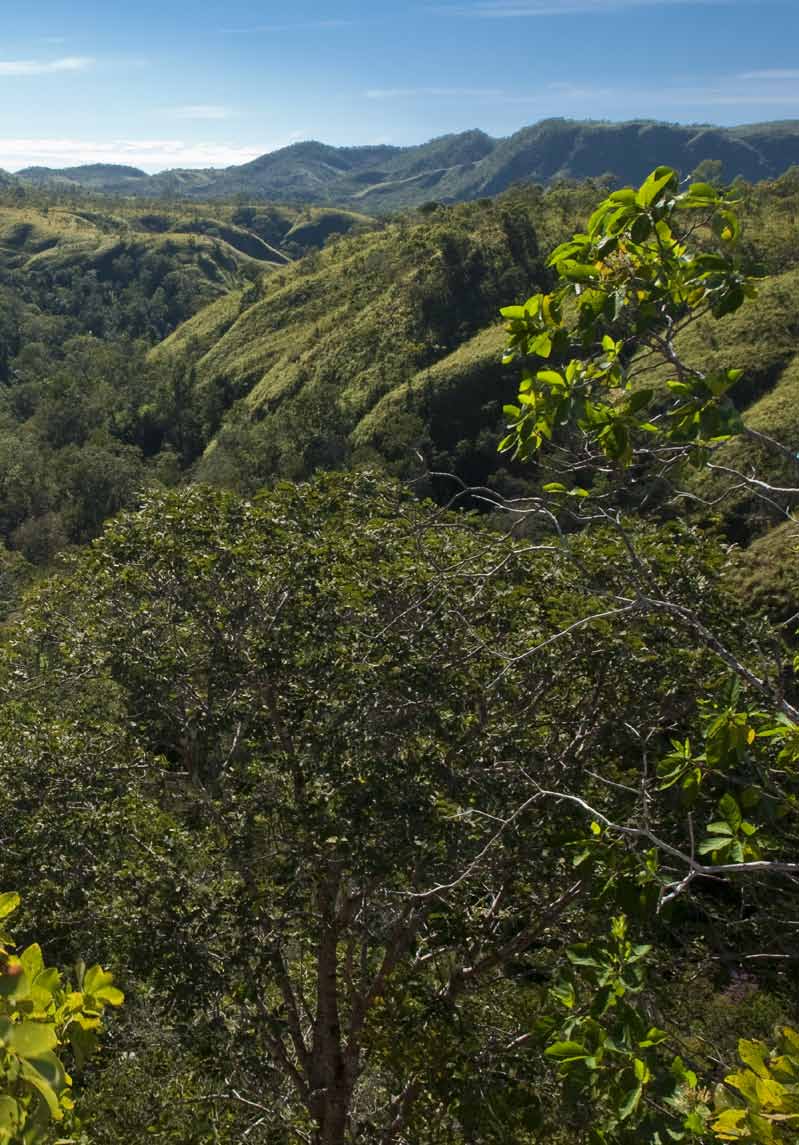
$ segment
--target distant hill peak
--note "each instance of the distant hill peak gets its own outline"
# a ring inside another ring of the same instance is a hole
[[[23,178],[30,175],[45,175],[50,174],[68,177],[114,176],[140,178],[145,179],[149,178],[148,173],[135,167],[119,164],[88,164],[56,169],[43,166],[32,166],[17,172],[18,177]]]
[[[549,117],[503,138],[493,138],[478,128],[442,135],[422,144],[404,147],[385,144],[337,147],[314,139],[299,141],[240,165],[218,170],[170,170],[151,176],[134,167],[99,163],[60,170],[34,166],[18,173],[18,181],[42,187],[72,188],[153,198],[175,196],[196,200],[230,199],[350,208],[376,215],[433,201],[448,203],[495,195],[518,181],[546,184],[559,179],[580,180],[608,175],[618,183],[639,183],[656,164],[672,165],[687,176],[705,159],[722,163],[721,178],[728,182],[739,176],[751,182],[776,177],[799,162],[799,120],[724,128],[708,124],[678,124],[639,118],[620,122]]]

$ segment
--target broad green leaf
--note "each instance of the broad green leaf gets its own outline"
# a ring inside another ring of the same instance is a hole
[[[5,892],[0,895],[0,919],[5,919],[19,907],[21,900],[19,894],[15,892]]]
[[[634,1089],[630,1090],[620,1105],[618,1115],[620,1121],[625,1121],[637,1110],[643,1093],[642,1087],[639,1083]]]
[[[21,1064],[21,1076],[34,1087],[42,1096],[53,1120],[63,1120],[63,1114],[57,1094],[34,1065],[24,1059]]]
[[[677,173],[671,168],[663,166],[656,168],[641,186],[635,198],[639,206],[645,209],[650,208],[665,188],[670,187],[676,190],[678,183]]]
[[[5,1095],[0,1098],[0,1129],[13,1130],[18,1129],[20,1125],[21,1115],[21,1110],[16,1100],[12,1096]]]
[[[69,1078],[59,1058],[50,1050],[36,1057],[28,1059],[28,1064],[34,1068],[37,1072],[56,1094],[60,1094],[70,1082]]]
[[[38,944],[33,944],[25,949],[20,956],[20,960],[28,976],[33,980],[44,968],[44,961],[41,949]]]
[[[55,1026],[51,1024],[24,1021],[13,1025],[5,1040],[8,1045],[20,1056],[24,1058],[35,1058],[55,1048],[58,1042]]]
[[[703,182],[691,183],[686,192],[686,196],[693,199],[700,198],[713,202],[717,202],[719,197],[717,188],[711,184]]]
[[[721,1113],[712,1124],[713,1131],[721,1141],[740,1141],[749,1136],[745,1127],[748,1114],[745,1109],[730,1108]]]
[[[566,384],[563,375],[558,372],[553,370],[545,369],[536,372],[536,380],[558,387],[562,387]]]
[[[725,821],[729,824],[731,829],[735,834],[739,830],[743,817],[739,806],[732,794],[726,793],[719,802],[719,808]]]

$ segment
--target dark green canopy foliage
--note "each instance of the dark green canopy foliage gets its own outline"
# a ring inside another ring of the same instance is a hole
[[[68,962],[79,951],[117,966],[129,1000],[81,1107],[96,1141],[137,1141],[150,1125],[166,1140],[291,1140],[292,1130],[330,1132],[318,1141],[375,1139],[401,1113],[404,1134],[416,1142],[518,1141],[583,1139],[580,1106],[559,1105],[553,1067],[540,1055],[555,1018],[547,991],[575,935],[600,934],[619,903],[658,939],[664,975],[650,987],[650,1004],[666,1006],[694,974],[724,982],[733,933],[737,958],[780,936],[765,889],[716,894],[702,886],[660,922],[651,914],[661,892],[634,854],[617,841],[584,856],[586,823],[580,811],[535,793],[564,783],[616,815],[639,772],[642,742],[655,759],[677,737],[700,733],[695,699],[715,693],[715,661],[659,615],[590,620],[633,575],[622,538],[609,529],[574,540],[573,548],[501,540],[470,519],[445,514],[372,475],[286,486],[249,501],[201,487],[150,497],[141,511],[118,519],[62,576],[37,590],[8,633],[0,682],[0,762],[7,880],[27,886],[26,904],[54,955]],[[758,658],[757,634],[731,622],[730,602],[709,586],[720,557],[695,532],[672,526],[667,532],[641,528],[635,539],[658,581],[697,603],[707,624],[725,623],[740,653]],[[706,1027],[728,1044],[740,1006],[719,1010],[709,987],[691,1035]],[[683,847],[685,825],[668,800],[653,810],[653,826]],[[768,993],[768,973],[762,980],[764,1016],[782,1014],[781,991]],[[347,1106],[346,1137],[334,1137],[339,1101]],[[769,1025],[748,1011],[753,1033]]]

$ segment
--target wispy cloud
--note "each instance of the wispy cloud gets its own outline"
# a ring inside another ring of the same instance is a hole
[[[193,105],[185,105],[169,109],[171,115],[178,119],[189,120],[212,120],[216,121],[228,119],[232,114],[232,109],[224,105],[206,104],[195,104]]]
[[[503,19],[560,16],[597,13],[642,7],[713,6],[736,3],[738,0],[477,0],[477,2],[457,5],[436,5],[437,10],[456,15],[490,19]]]
[[[238,34],[267,33],[278,33],[345,29],[378,23],[378,20],[364,19],[327,18],[302,21],[266,23],[251,27],[227,28],[222,30],[228,33]]]
[[[93,67],[96,61],[92,57],[71,56],[48,60],[0,60],[0,77],[15,77],[36,76],[59,73],[81,72]]]
[[[775,68],[771,69],[763,69],[750,71],[739,74],[737,78],[744,81],[782,81],[799,80],[799,69],[784,69]]]
[[[253,146],[242,146],[169,139],[132,140],[124,139],[102,141],[65,138],[41,139],[0,138],[0,168],[12,171],[31,166],[63,167],[97,163],[131,165],[152,172],[176,167],[197,168],[224,167],[248,162],[267,152],[284,145],[286,141],[282,139]]]
[[[366,90],[366,98],[373,100],[411,99],[424,98],[440,98],[445,99],[456,98],[493,99],[502,98],[507,94],[500,89],[480,88],[434,87],[417,87],[413,88],[378,88]]]
[[[662,117],[668,109],[690,108],[689,117],[712,115],[712,107],[729,108],[783,107],[789,115],[799,106],[799,71],[784,69],[777,74],[773,71],[706,77],[695,83],[679,83],[650,89],[634,85],[579,84],[568,82],[550,82],[538,89],[527,92],[500,88],[419,87],[370,89],[364,93],[368,100],[425,101],[462,99],[491,106],[517,105],[528,120],[556,115],[572,116],[576,118],[593,117],[627,118],[634,107],[638,116]],[[784,81],[775,85],[775,78]]]
[[[521,92],[510,89],[492,88],[424,87],[369,89],[364,94],[368,100],[438,100],[466,99],[489,104],[515,104],[526,105],[546,103],[551,106],[553,99],[564,99],[571,100],[585,98],[590,100],[613,93],[611,89],[587,88],[561,82],[547,84],[545,88],[538,91]]]

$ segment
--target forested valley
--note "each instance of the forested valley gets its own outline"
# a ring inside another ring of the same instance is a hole
[[[604,180],[516,186],[493,198],[372,217],[345,208],[146,200],[15,186],[0,189],[0,1020],[0,1142],[344,1145],[663,1145],[670,1141],[788,1145],[799,1140],[799,690],[797,535],[799,396],[799,174],[724,187],[712,162],[686,180],[660,166],[635,190]]]

